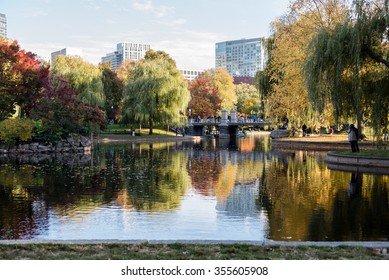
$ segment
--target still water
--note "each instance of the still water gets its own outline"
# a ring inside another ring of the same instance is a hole
[[[131,240],[135,239],[162,240],[250,240],[261,241],[266,239],[288,241],[389,241],[389,176],[344,172],[329,169],[324,161],[327,152],[311,151],[273,150],[268,135],[252,136],[235,141],[212,139],[173,143],[135,144],[100,144],[91,155],[61,157],[57,156],[29,157],[14,159],[0,156],[0,239],[108,239]]]

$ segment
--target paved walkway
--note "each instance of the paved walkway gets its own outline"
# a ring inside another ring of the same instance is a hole
[[[282,138],[272,139],[272,146],[275,147],[291,149],[300,149],[323,150],[328,150],[326,151],[335,150],[346,150],[351,148],[347,135],[321,135],[319,136],[295,137]],[[362,149],[376,149],[376,143],[372,141],[360,141],[358,146]]]

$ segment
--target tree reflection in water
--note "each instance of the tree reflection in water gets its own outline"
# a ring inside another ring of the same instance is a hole
[[[66,219],[77,219],[81,228],[83,218],[92,213],[115,211],[120,209],[129,213],[166,213],[164,217],[175,217],[187,209],[197,209],[187,205],[201,199],[215,201],[213,212],[208,214],[225,227],[237,227],[252,223],[249,239],[258,240],[260,230],[264,229],[266,238],[277,240],[389,240],[389,211],[388,176],[346,172],[329,170],[323,159],[327,153],[311,151],[272,150],[269,138],[265,137],[249,137],[232,142],[224,139],[205,139],[200,141],[152,144],[100,144],[89,158],[44,158],[40,163],[5,159],[0,159],[0,239],[23,239],[44,236],[50,232],[53,221],[64,223]],[[224,240],[224,233],[240,229],[224,228],[208,234]],[[187,221],[187,236],[199,236]],[[187,214],[190,219],[200,219],[195,210]],[[215,230],[211,227],[200,230]]]

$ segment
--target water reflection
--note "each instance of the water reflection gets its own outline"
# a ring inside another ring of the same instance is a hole
[[[270,140],[266,135],[229,141],[225,139],[206,139],[192,142],[149,144],[127,144],[101,145],[88,157],[78,158],[58,157],[39,160],[3,159],[0,163],[0,239],[89,239],[96,238],[119,239],[206,239],[262,240],[266,238],[277,240],[389,240],[389,211],[388,176],[346,172],[330,170],[324,161],[325,152],[290,151],[272,150]]]
[[[351,199],[352,198],[359,196],[361,194],[362,180],[363,175],[358,172],[352,172],[351,175],[351,179],[348,186],[348,195]]]

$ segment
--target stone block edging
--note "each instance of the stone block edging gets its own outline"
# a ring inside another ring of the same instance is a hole
[[[11,145],[0,143],[0,154],[21,154],[26,155],[33,154],[39,154],[62,153],[89,153],[92,149],[92,141],[87,137],[81,135],[75,134],[71,134],[66,138],[62,140],[56,144],[47,144],[35,142],[29,143],[22,143],[15,145]]]
[[[358,155],[352,156],[354,155],[340,155],[333,152],[328,152],[327,156],[324,160],[328,163],[337,164],[352,165],[356,166],[373,167],[382,167],[389,168],[389,158],[383,157],[358,156]]]

